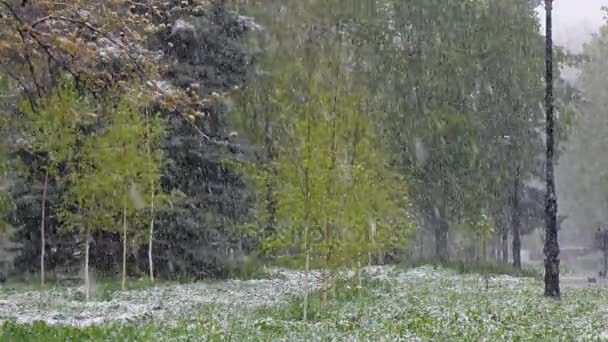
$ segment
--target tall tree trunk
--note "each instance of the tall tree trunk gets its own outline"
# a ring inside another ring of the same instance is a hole
[[[126,203],[123,209],[123,245],[122,266],[121,289],[124,291],[126,288],[126,270],[127,248],[127,210]]]
[[[153,188],[151,196],[151,203],[150,212],[151,214],[149,232],[148,250],[149,270],[149,277],[151,282],[154,282],[154,278],[153,257],[153,247],[154,225],[154,214],[155,216],[154,209],[154,201],[155,197]]]
[[[91,235],[90,228],[87,228],[86,232],[85,241],[85,263],[84,267],[85,287],[85,301],[89,303],[90,297],[90,287],[91,289],[90,282],[89,262],[90,256],[90,249]]]
[[[496,237],[494,237],[493,248],[493,260],[496,262],[500,262],[499,242],[499,239]]]
[[[151,191],[150,214],[149,239],[148,244],[149,277],[150,281],[154,282],[153,254],[153,241],[154,231],[155,199],[155,191],[154,180],[151,183]],[[152,159],[151,152],[150,138],[149,117],[149,112],[146,107],[146,122],[147,144],[147,150],[148,158]]]
[[[306,322],[307,320],[308,301],[309,285],[309,273],[310,255],[308,237],[308,226],[305,229],[305,270],[304,287],[303,310],[303,321]]]
[[[560,263],[559,256],[560,251],[559,248],[557,226],[557,200],[554,175],[554,116],[553,93],[553,53],[552,30],[552,12],[553,0],[545,0],[546,20],[546,94],[545,99],[546,121],[546,166],[545,164],[546,178],[545,219],[546,226],[544,251],[545,257],[545,296],[560,298],[559,273],[559,267]]]
[[[310,248],[309,227],[310,215],[312,208],[312,204],[311,187],[308,167],[306,166],[304,170],[304,182],[306,198],[305,205],[306,205],[305,216],[304,241],[305,263],[304,295],[303,302],[303,321],[307,322],[308,308],[309,280],[310,254]],[[307,137],[306,135],[307,142],[311,142],[311,118],[309,117],[307,121]],[[306,157],[308,161],[312,158],[312,153],[310,144],[307,144],[307,150]]]
[[[500,236],[501,235],[497,234],[493,237],[492,249],[493,247],[493,261],[498,262],[500,262],[500,254],[499,250],[500,244]],[[498,232],[499,230],[500,232],[498,224],[496,224],[496,228]]]
[[[603,278],[607,278],[608,276],[608,249],[604,248],[603,247],[602,253],[603,251],[603,265],[602,276]]]
[[[375,244],[376,230],[377,229],[376,224],[376,220],[372,219],[369,224],[369,240],[372,246],[376,245]],[[371,249],[368,252],[368,266],[371,266],[373,262],[373,253]],[[379,252],[377,257],[379,265],[381,263],[380,261],[381,257],[380,253]]]
[[[447,261],[449,257],[448,246],[448,237],[449,225],[447,217],[447,210],[443,204],[439,210],[437,223],[435,226],[435,235],[436,251],[436,255],[439,261]]]
[[[513,239],[512,244],[513,266],[517,269],[521,269],[521,248],[520,231],[521,227],[520,212],[520,199],[519,194],[521,189],[520,170],[518,165],[515,176],[513,189],[512,218],[512,231]]]
[[[501,239],[502,253],[501,258],[502,256],[502,262],[506,264],[508,263],[508,254],[509,256],[508,249],[508,239],[509,231],[507,225],[503,223],[502,225],[501,232]]]
[[[419,259],[423,259],[425,257],[424,242],[424,235],[420,232],[418,233],[419,251]]]
[[[41,240],[40,271],[40,279],[41,291],[44,290],[45,282],[45,247],[46,243],[45,236],[46,206],[48,186],[49,173],[46,169],[44,179],[42,199],[41,210],[41,215],[40,232]]]
[[[277,220],[277,209],[278,205],[276,195],[276,185],[275,183],[277,174],[277,170],[273,163],[276,159],[276,155],[271,124],[269,118],[265,116],[265,135],[264,144],[265,146],[267,170],[266,185],[266,200],[265,200],[267,220],[266,219],[265,237],[268,238],[274,234],[276,230]]]

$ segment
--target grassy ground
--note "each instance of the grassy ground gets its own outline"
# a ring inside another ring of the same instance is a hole
[[[0,341],[202,341],[399,341],[591,341],[600,340],[608,329],[605,325],[608,314],[608,291],[601,289],[566,289],[560,302],[542,297],[542,284],[536,279],[497,275],[499,270],[486,270],[484,276],[461,269],[447,270],[437,265],[420,267],[370,268],[366,274],[363,288],[345,278],[329,291],[329,301],[323,304],[321,289],[313,291],[310,296],[309,318],[307,322],[302,321],[302,296],[297,294],[289,296],[280,301],[270,301],[270,297],[256,301],[254,306],[248,299],[253,293],[269,290],[265,286],[298,286],[299,280],[275,282],[269,280],[232,283],[225,284],[228,298],[233,298],[233,303],[217,300],[189,309],[188,315],[173,323],[151,316],[130,322],[108,323],[78,329],[41,323],[19,324],[9,321],[5,322],[0,333]],[[247,296],[238,297],[240,289],[248,291]],[[215,292],[206,292],[205,297],[220,295]]]
[[[410,269],[423,266],[431,266],[436,269],[439,268],[448,268],[461,274],[500,275],[508,275],[516,277],[523,277],[534,278],[540,280],[543,276],[543,269],[535,267],[525,266],[521,269],[517,269],[508,264],[499,263],[484,261],[469,261],[455,260],[443,262],[431,259],[404,260],[400,265],[403,269]]]

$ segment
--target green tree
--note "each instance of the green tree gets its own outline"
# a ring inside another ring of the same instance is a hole
[[[605,109],[608,104],[608,84],[605,76],[608,65],[606,58],[608,54],[608,25],[604,24],[589,43],[584,46],[583,55],[587,57],[580,67],[581,71],[579,82],[584,101],[581,107],[583,114],[578,117],[572,128],[571,139],[564,154],[564,163],[560,163],[557,175],[563,177],[560,183],[564,210],[581,227],[587,227],[587,229],[572,230],[573,235],[568,236],[569,232],[564,231],[564,238],[580,241],[589,241],[593,239],[593,234],[599,222],[606,222],[608,218],[606,208],[608,208],[608,199],[606,195],[608,187],[608,158],[605,147],[608,142],[608,134],[605,123]],[[579,198],[586,198],[582,202]]]
[[[165,135],[165,121],[158,116],[144,113],[139,93],[135,90],[129,94],[121,96],[118,101],[111,100],[103,101],[97,116],[97,124],[103,124],[102,128],[92,135],[78,134],[75,144],[81,146],[71,166],[68,189],[65,199],[65,211],[62,217],[68,228],[78,229],[84,235],[85,253],[85,276],[86,300],[90,298],[89,264],[90,246],[93,232],[113,229],[119,231],[122,237],[122,266],[121,285],[124,290],[126,283],[126,269],[128,232],[141,235],[149,225],[148,234],[153,234],[153,216],[149,217],[148,224],[136,219],[146,207],[154,208],[154,203],[162,202],[165,195],[160,190],[160,177],[163,165],[163,155],[159,148],[159,143]],[[154,237],[150,235],[147,242],[152,243]]]
[[[147,168],[142,180],[147,188],[147,193],[149,193],[149,219],[148,242],[148,253],[149,275],[150,281],[154,281],[153,245],[154,239],[155,216],[160,209],[165,209],[167,201],[177,198],[175,193],[169,194],[165,193],[160,184],[165,161],[165,157],[162,148],[161,144],[163,140],[167,135],[167,125],[166,121],[161,119],[159,115],[152,115],[146,107],[145,112],[145,125],[146,129],[145,133],[146,157],[143,167]]]
[[[482,209],[499,212],[514,205],[514,192],[522,192],[522,182],[534,176],[535,162],[541,151],[539,144],[541,137],[537,132],[541,125],[542,115],[538,107],[538,97],[542,95],[543,55],[542,39],[535,14],[527,1],[430,1],[407,2],[385,1],[383,7],[368,3],[370,10],[359,12],[353,34],[358,44],[358,56],[362,56],[358,71],[361,84],[367,84],[377,107],[386,113],[385,123],[394,151],[400,155],[404,174],[412,177],[413,204],[435,231],[436,256],[446,258],[449,225],[464,220],[474,220]],[[503,221],[518,218],[517,209]]]
[[[203,2],[155,1],[146,3],[114,2],[99,6],[98,1],[84,0],[71,1],[67,7],[50,0],[30,1],[23,8],[17,0],[0,2],[0,72],[15,82],[14,92],[35,106],[39,99],[48,97],[53,87],[67,77],[76,79],[80,91],[102,98],[110,97],[117,87],[125,94],[139,81],[148,106],[171,118],[170,137],[163,142],[163,148],[172,161],[164,170],[164,187],[187,194],[188,200],[175,205],[168,213],[158,214],[150,225],[168,246],[155,256],[156,272],[168,277],[178,273],[220,276],[225,275],[227,255],[231,249],[247,252],[253,244],[238,238],[232,229],[249,215],[250,194],[243,181],[221,164],[234,155],[237,147],[226,141],[223,94],[247,80],[253,69],[249,49],[241,42],[248,32],[259,29],[254,22],[233,12],[225,2]],[[23,244],[24,249],[16,261],[19,270],[30,271],[34,260],[40,258],[38,243],[31,238],[32,232],[40,229],[31,212],[39,210],[38,183],[43,183],[44,175],[40,176],[39,160],[33,158],[25,165],[34,181],[20,177],[12,189],[17,205],[16,220],[20,228],[13,239]],[[50,180],[46,202],[46,251],[56,249],[55,256],[47,259],[46,269],[64,268],[81,257],[69,251],[75,246],[59,227],[58,219],[65,182]],[[112,232],[100,233],[98,239],[113,248],[117,240]],[[94,258],[100,270],[112,267],[99,258]],[[11,108],[10,114],[20,121],[17,111]],[[16,153],[27,154],[19,144]],[[103,125],[103,121],[88,133],[94,132]],[[0,98],[0,105],[6,106],[6,98]],[[148,241],[149,257],[152,244]]]
[[[84,238],[84,249],[85,255],[84,266],[85,288],[85,300],[90,301],[91,290],[89,264],[90,256],[90,245],[92,241],[92,234],[97,231],[102,231],[115,224],[114,214],[115,210],[114,205],[107,205],[114,201],[113,185],[105,175],[100,173],[86,156],[90,156],[92,151],[95,147],[88,141],[84,139],[78,139],[85,144],[79,154],[80,158],[71,164],[72,170],[69,176],[69,186],[64,198],[65,209],[61,214],[62,220],[65,224],[64,229],[79,232]]]
[[[276,129],[277,146],[275,159],[265,161],[272,164],[273,173],[268,172],[269,167],[247,168],[260,191],[266,191],[267,177],[274,177],[277,229],[266,241],[264,248],[277,252],[301,256],[307,274],[311,264],[320,266],[323,271],[326,290],[332,285],[332,271],[342,267],[358,267],[373,254],[402,249],[405,244],[405,238],[410,229],[405,181],[390,168],[390,160],[378,137],[377,114],[366,105],[363,94],[350,81],[340,61],[336,62],[335,55],[325,50],[322,54],[308,55],[315,60],[308,60],[304,64],[292,63],[271,70],[267,83],[266,99],[259,101],[261,94],[245,90],[244,94],[254,94],[254,101],[249,101],[246,95],[241,98],[242,106],[237,113],[246,118],[269,108],[271,115],[268,119]],[[267,209],[265,196],[260,201],[260,211]],[[266,226],[262,222],[261,231]],[[309,291],[305,282],[305,292]]]
[[[60,169],[72,161],[77,140],[78,129],[85,118],[90,112],[88,104],[80,98],[72,84],[66,83],[57,87],[48,99],[41,99],[35,108],[30,101],[22,101],[21,111],[24,115],[23,126],[23,136],[27,142],[31,153],[41,157],[41,167],[44,173],[42,192],[40,220],[40,234],[41,238],[40,255],[40,267],[41,287],[44,288],[45,274],[45,224],[47,219],[46,212],[48,190],[50,181],[60,176]]]
[[[111,101],[106,104],[105,113],[106,126],[103,131],[92,139],[92,145],[86,157],[90,159],[99,178],[108,180],[107,186],[111,187],[113,195],[108,206],[113,207],[114,212],[120,212],[121,230],[123,246],[122,257],[122,270],[121,287],[125,290],[127,271],[127,243],[129,230],[137,231],[143,227],[129,227],[129,218],[139,210],[149,207],[151,211],[148,242],[150,251],[153,238],[153,222],[155,195],[160,188],[160,180],[163,164],[163,155],[158,143],[165,137],[165,122],[157,115],[151,115],[141,107],[143,102],[136,90],[120,98],[117,104]],[[153,279],[153,270],[151,266],[149,278]]]

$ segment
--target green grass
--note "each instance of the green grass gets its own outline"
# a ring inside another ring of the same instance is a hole
[[[336,280],[334,285],[330,287],[325,291],[320,289],[309,292],[308,297],[307,321],[312,322],[320,322],[327,319],[331,319],[332,314],[339,310],[345,305],[353,304],[358,307],[364,306],[371,301],[377,298],[376,294],[380,289],[388,290],[389,283],[376,280],[364,279],[360,288],[355,279],[340,278]],[[264,307],[253,312],[255,316],[268,318],[276,320],[287,320],[295,322],[299,322],[303,321],[304,298],[301,296],[293,296],[286,305],[275,307]]]
[[[607,328],[604,323],[608,313],[608,289],[564,289],[562,300],[556,301],[542,297],[542,283],[532,278],[491,277],[486,288],[484,277],[472,272],[471,268],[451,270],[427,267],[406,270],[402,267],[393,273],[384,273],[383,277],[365,278],[362,288],[353,279],[338,279],[328,293],[328,300],[324,303],[322,290],[312,291],[309,295],[308,322],[302,321],[303,299],[297,295],[281,305],[250,308],[237,306],[235,310],[219,306],[209,306],[191,314],[192,318],[169,327],[166,322],[151,321],[76,329],[42,324],[24,325],[7,322],[0,331],[0,341],[201,341],[339,341],[356,340],[417,341],[596,341]],[[491,274],[507,274],[499,269],[481,269]]]
[[[101,276],[95,280],[91,299],[97,301],[106,301],[111,300],[113,295],[121,290],[120,278]],[[12,293],[32,291],[40,291],[39,278],[33,277],[26,277],[12,278],[5,284],[0,287],[0,294],[6,295]],[[141,290],[157,286],[168,286],[176,283],[160,280],[152,282],[147,278],[128,278],[125,287],[126,291],[137,290]],[[45,290],[62,290],[66,288],[63,281],[51,276],[45,283]],[[72,294],[76,297],[72,300],[84,301],[84,293],[79,292]],[[78,287],[83,284],[77,284]]]
[[[542,279],[543,275],[542,270],[530,267],[522,267],[522,269],[516,269],[511,264],[507,264],[488,261],[464,261],[460,260],[440,261],[433,259],[413,259],[411,260],[405,260],[400,263],[400,266],[404,269],[410,269],[427,265],[433,266],[435,269],[442,268],[454,270],[462,274],[473,274],[506,275],[517,277],[525,277],[538,279]]]
[[[119,279],[103,278],[96,281],[94,294],[92,294],[93,300],[100,301],[110,301],[116,293],[122,291],[120,281]],[[150,278],[131,278],[126,280],[125,290],[130,291],[142,290],[157,286],[168,286],[174,283],[163,281],[158,281],[153,282],[148,279]],[[84,301],[84,294],[81,295],[83,296],[79,299]]]
[[[265,267],[265,263],[261,260],[255,257],[249,257],[244,260],[237,262],[233,261],[229,261],[227,264],[229,278],[234,279],[244,280],[259,279],[270,279],[271,275],[267,272]]]
[[[5,322],[0,333],[0,341],[21,341],[25,342],[46,341],[110,341],[116,338],[125,341],[151,341],[154,336],[155,330],[148,328],[143,328],[135,326],[115,326],[91,327],[84,329],[80,329],[69,327],[58,327],[50,326],[40,322],[25,325],[12,322]]]

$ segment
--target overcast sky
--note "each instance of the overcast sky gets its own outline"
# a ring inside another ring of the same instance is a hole
[[[554,23],[555,39],[559,45],[566,45],[577,50],[583,42],[604,23],[604,13],[601,9],[602,6],[608,6],[608,0],[554,0]],[[544,9],[539,7],[540,17],[544,23]]]
[[[601,10],[601,6],[608,6],[608,0],[554,0],[555,12],[555,24],[560,26],[564,24],[568,26],[583,23],[588,23],[596,27],[602,24],[604,14]]]

